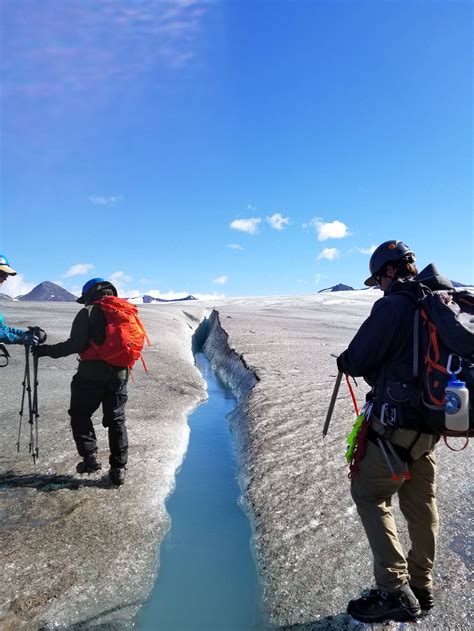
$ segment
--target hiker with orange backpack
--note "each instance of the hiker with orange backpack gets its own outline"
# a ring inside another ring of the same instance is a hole
[[[369,265],[371,276],[364,282],[368,286],[380,286],[385,296],[377,301],[347,349],[337,359],[338,371],[354,377],[363,376],[372,388],[369,394],[366,417],[357,442],[351,468],[351,492],[373,553],[376,588],[367,595],[349,602],[347,612],[359,621],[373,623],[391,620],[402,621],[414,620],[434,605],[433,589],[433,567],[438,529],[438,514],[435,495],[435,466],[434,449],[443,430],[441,425],[431,424],[430,409],[425,406],[424,382],[418,364],[423,360],[419,345],[423,331],[417,324],[420,289],[442,303],[439,289],[454,294],[451,282],[439,275],[432,264],[418,274],[413,251],[401,241],[386,241],[373,252]],[[412,547],[406,557],[400,544],[392,511],[392,496],[398,494],[400,508],[407,522]],[[472,332],[466,328],[466,337],[473,339]],[[461,365],[464,360],[460,356],[456,365]],[[455,308],[452,312],[454,318],[457,312]]]
[[[33,354],[37,357],[48,356],[52,358],[59,358],[78,353],[80,357],[78,369],[72,380],[69,412],[72,430],[78,453],[84,459],[75,467],[79,474],[98,472],[103,468],[99,460],[96,436],[91,418],[94,412],[102,405],[104,427],[108,428],[110,455],[109,461],[110,465],[109,476],[113,484],[119,486],[124,483],[126,466],[128,459],[128,440],[125,413],[125,407],[128,399],[127,386],[130,368],[140,356],[146,334],[138,317],[136,306],[118,297],[115,286],[102,278],[93,278],[84,285],[78,303],[86,305],[77,314],[72,324],[69,339],[61,343],[34,347]]]

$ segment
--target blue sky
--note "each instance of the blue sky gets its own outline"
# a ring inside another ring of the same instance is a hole
[[[308,293],[342,282],[360,288],[366,278],[370,249],[386,239],[402,239],[416,251],[419,268],[432,261],[451,279],[473,283],[472,134],[472,3],[437,1],[375,2],[298,0],[221,2],[134,0],[1,0],[2,116],[0,249],[22,275],[4,285],[4,292],[19,293],[43,280],[53,280],[76,292],[90,276],[113,278],[125,296],[153,291],[170,296],[177,292],[233,296]]]

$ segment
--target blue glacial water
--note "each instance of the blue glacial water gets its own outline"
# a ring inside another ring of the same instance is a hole
[[[191,432],[188,451],[176,478],[176,488],[167,501],[167,509],[171,517],[172,525],[161,546],[159,575],[148,601],[144,606],[137,621],[139,631],[259,631],[266,628],[259,606],[259,590],[256,569],[251,547],[251,531],[248,519],[238,504],[240,490],[236,479],[237,469],[232,438],[225,416],[236,406],[236,400],[229,389],[215,376],[205,355],[197,354],[196,362],[208,384],[208,400],[197,408],[189,418]]]

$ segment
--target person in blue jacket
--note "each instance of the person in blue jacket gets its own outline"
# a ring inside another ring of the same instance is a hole
[[[0,343],[15,344],[22,344],[28,346],[36,345],[45,341],[46,335],[44,331],[38,327],[28,327],[28,330],[7,326],[4,321],[3,314],[0,313]],[[14,276],[17,272],[11,267],[7,258],[0,253],[0,287],[10,276]]]

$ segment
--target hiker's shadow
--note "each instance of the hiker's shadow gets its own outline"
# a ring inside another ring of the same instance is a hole
[[[20,488],[27,487],[35,489],[42,492],[50,492],[57,491],[62,489],[77,490],[82,487],[113,488],[108,476],[104,475],[98,478],[89,476],[75,477],[71,475],[45,474],[18,474],[12,471],[8,471],[5,473],[0,474],[0,491],[5,491],[11,488]]]

